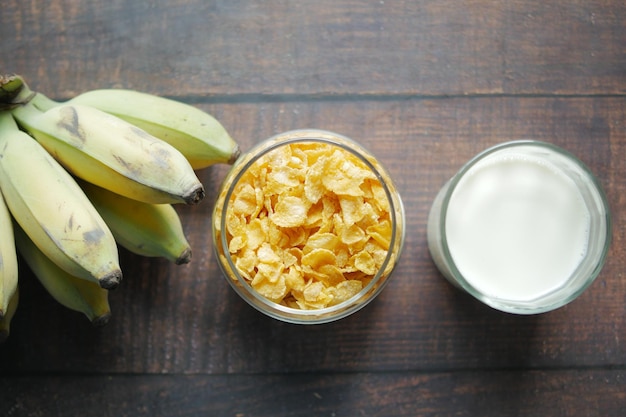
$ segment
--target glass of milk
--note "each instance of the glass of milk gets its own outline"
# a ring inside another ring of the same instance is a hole
[[[450,282],[495,309],[515,314],[536,314],[556,309],[575,299],[594,281],[603,266],[611,240],[611,216],[606,197],[596,178],[580,160],[559,147],[539,141],[519,140],[500,144],[483,151],[468,162],[441,189],[434,201],[428,219],[428,244],[431,255],[437,267]]]

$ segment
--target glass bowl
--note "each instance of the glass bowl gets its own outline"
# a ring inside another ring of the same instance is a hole
[[[331,322],[347,316],[363,308],[382,291],[398,261],[402,250],[405,232],[405,214],[400,196],[389,175],[373,155],[356,142],[339,134],[321,130],[310,129],[285,132],[267,139],[239,157],[226,176],[219,191],[213,214],[213,244],[218,262],[226,280],[241,298],[261,312],[275,319],[296,324],[315,324]]]

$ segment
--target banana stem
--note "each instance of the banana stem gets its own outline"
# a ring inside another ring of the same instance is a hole
[[[14,107],[28,103],[37,94],[31,90],[21,76],[14,76],[14,78],[8,77],[3,77],[9,81],[7,81],[2,83],[3,94],[0,96],[4,96],[1,101],[1,105],[0,109],[5,110],[14,108]],[[11,100],[8,100],[10,96]]]
[[[12,106],[16,97],[20,92],[24,85],[23,79],[19,76],[11,74],[7,74],[5,75],[0,75],[0,106],[3,108]]]
[[[13,116],[19,126],[27,130],[32,129],[33,120],[41,114],[41,111],[37,108],[31,102],[21,105],[15,108],[10,112]]]
[[[22,77],[18,75],[7,74],[5,75],[0,75],[0,111],[5,110],[10,110],[21,105],[25,105],[32,102],[39,110],[45,111],[60,104],[44,95],[31,90]]]
[[[38,109],[42,111],[46,111],[54,107],[55,107],[61,104],[55,101],[40,93],[36,93],[32,98],[30,102]]]
[[[17,75],[0,75],[0,111],[9,110],[31,103],[40,110],[45,111],[60,104],[44,95],[31,90],[21,76]]]
[[[18,126],[16,122],[11,113],[11,112],[2,111],[1,113],[0,111],[0,132],[8,131],[9,130],[13,129],[17,130]]]

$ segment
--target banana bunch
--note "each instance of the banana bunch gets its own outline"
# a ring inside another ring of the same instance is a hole
[[[218,163],[231,164],[240,156],[237,144],[214,117],[192,106],[165,98],[130,90],[104,89],[85,92],[65,102],[58,102],[30,89],[19,75],[0,75],[0,342],[7,337],[19,298],[18,277],[18,254],[53,298],[66,307],[82,313],[96,326],[106,325],[111,315],[107,294],[120,285],[123,276],[119,261],[118,247],[143,256],[164,258],[179,265],[190,262],[192,253],[174,204],[198,204],[205,196],[204,188],[195,171]]]

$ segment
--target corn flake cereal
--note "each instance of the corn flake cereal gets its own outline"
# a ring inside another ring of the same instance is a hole
[[[356,295],[372,280],[386,259],[392,235],[390,205],[383,187],[374,172],[356,156],[334,145],[313,142],[286,144],[271,151],[261,157],[243,174],[231,195],[226,214],[226,234],[229,252],[238,271],[258,293],[272,301],[289,307],[301,309],[320,309],[341,303]]]

